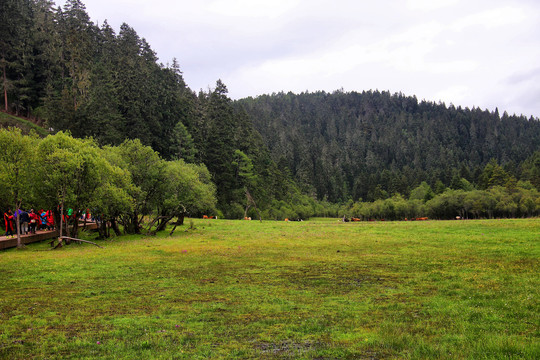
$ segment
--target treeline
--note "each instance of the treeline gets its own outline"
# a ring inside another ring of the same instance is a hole
[[[143,145],[138,139],[125,141],[117,146],[99,146],[95,140],[90,138],[81,139],[72,137],[69,133],[61,132],[41,138],[34,134],[24,135],[18,128],[0,129],[0,208],[5,209],[52,209],[57,219],[56,224],[60,224],[60,214],[70,208],[75,210],[75,219],[87,209],[102,221],[100,231],[102,237],[108,237],[111,229],[118,234],[122,231],[128,233],[153,232],[163,230],[173,219],[180,225],[185,216],[200,217],[206,215],[225,216],[217,207],[218,201],[216,187],[206,166],[187,163],[183,160],[165,160],[151,147]],[[285,180],[281,185],[286,187],[287,200],[273,200],[259,209],[263,219],[306,218],[316,215],[335,216],[338,212],[338,205],[319,202],[299,192],[296,187]],[[258,181],[251,171],[252,163],[238,150],[234,159],[238,178],[244,183],[244,192]],[[231,218],[258,217],[259,213],[252,207],[246,211],[246,205],[235,204],[230,210]],[[257,194],[257,187],[253,186],[253,193]],[[77,226],[69,229],[77,232]]]
[[[167,159],[178,157],[179,153],[191,151],[182,133],[174,133],[178,123],[186,125],[188,97],[192,96],[185,84],[176,60],[169,65],[160,64],[155,53],[144,39],[140,38],[134,29],[123,23],[118,34],[105,22],[99,26],[91,21],[82,2],[78,0],[68,0],[63,8],[55,8],[54,2],[47,0],[4,0],[0,6],[0,54],[3,97],[5,110],[15,114],[33,118],[55,131],[68,130],[76,137],[92,136],[101,144],[118,145],[126,139],[139,138],[143,144],[150,146]],[[184,145],[180,148],[174,145],[180,142]]]
[[[193,127],[197,110],[204,114],[205,109],[197,105],[197,97],[185,84],[178,63],[173,58],[171,64],[163,65],[144,38],[140,38],[134,29],[127,24],[122,24],[118,34],[105,22],[99,26],[91,21],[83,3],[78,0],[68,0],[63,8],[54,8],[54,2],[47,0],[4,0],[0,6],[0,55],[3,97],[5,110],[18,115],[23,115],[43,124],[53,131],[69,131],[73,136],[81,138],[91,136],[101,145],[118,145],[126,139],[140,139],[143,144],[150,146],[166,159],[183,158],[192,162],[196,153],[193,142],[186,127]]]
[[[162,230],[173,219],[182,224],[185,215],[197,216],[216,211],[216,190],[206,166],[186,163],[182,160],[165,161],[159,154],[138,140],[128,140],[117,146],[100,146],[92,139],[77,139],[62,131],[42,139],[34,135],[23,135],[19,129],[0,129],[0,184],[0,206],[4,209],[52,209],[55,213],[57,226],[61,225],[62,216],[70,207],[77,214],[70,221],[77,221],[83,211],[89,209],[100,222],[101,237],[108,237],[111,229],[119,235],[121,226],[126,233],[152,232]],[[71,237],[77,237],[78,226],[65,227]]]
[[[0,66],[4,108],[8,112],[25,116],[60,136],[90,144],[99,152],[120,151],[130,144],[146,149],[156,161],[146,163],[148,173],[160,172],[160,164],[179,164],[188,171],[205,172],[207,186],[213,183],[216,189],[214,207],[206,209],[219,217],[281,219],[307,218],[313,216],[338,216],[351,204],[391,200],[400,194],[407,199],[423,181],[439,196],[447,188],[466,191],[487,191],[496,185],[511,189],[528,182],[540,190],[540,142],[540,124],[539,119],[436,104],[397,94],[379,91],[288,94],[267,95],[233,102],[229,97],[225,84],[218,80],[214,89],[197,93],[188,88],[176,59],[164,65],[146,41],[127,24],[122,24],[117,35],[107,23],[93,24],[81,0],[68,0],[62,8],[47,0],[5,0],[0,3]],[[121,169],[126,169],[107,155],[102,157]],[[129,229],[139,226],[132,221],[124,224]],[[202,209],[187,210],[195,216]],[[7,198],[2,205],[15,201]],[[129,157],[126,149],[121,157]],[[153,204],[151,212],[159,211]]]
[[[127,139],[139,139],[141,144],[152,147],[165,160],[183,159],[186,163],[205,164],[217,189],[217,208],[220,215],[231,218],[243,218],[249,196],[259,208],[269,210],[275,205],[274,214],[284,201],[289,209],[297,206],[292,200],[302,196],[293,181],[272,160],[259,134],[254,129],[251,120],[242,109],[236,109],[228,97],[226,85],[218,80],[215,89],[197,93],[191,91],[184,81],[178,63],[173,59],[171,64],[163,65],[147,42],[127,24],[122,24],[118,34],[105,22],[99,26],[91,21],[82,2],[78,0],[68,0],[62,8],[55,8],[53,2],[46,0],[8,0],[0,2],[0,56],[5,107],[9,112],[26,116],[55,132],[66,131],[78,138],[92,137],[99,145],[120,145]],[[259,216],[252,205],[248,210],[251,217]]]
[[[520,182],[512,187],[495,186],[487,190],[459,190],[447,189],[443,193],[435,195],[427,183],[423,182],[420,186],[413,190],[408,199],[398,194],[384,200],[377,200],[373,202],[359,202],[351,203],[341,209],[345,216],[358,218],[365,221],[372,220],[411,220],[428,217],[434,219],[476,219],[483,218],[488,219],[501,218],[531,217],[540,215],[540,192],[529,182]]]
[[[457,188],[462,178],[480,190],[487,190],[491,185],[483,174],[485,166],[492,160],[501,165],[502,170],[518,180],[529,181],[540,190],[540,162],[534,152],[540,150],[540,122],[538,118],[501,114],[476,108],[470,109],[418,100],[414,97],[377,91],[353,92],[337,91],[333,93],[322,92],[297,94],[281,93],[239,100],[235,104],[245,109],[254,120],[255,128],[260,132],[274,159],[282,169],[288,169],[304,191],[308,192],[318,199],[332,202],[361,201],[371,202],[389,198],[396,194],[402,194],[406,197],[424,180],[434,189]]]

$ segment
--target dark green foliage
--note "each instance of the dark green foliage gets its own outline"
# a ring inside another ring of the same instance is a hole
[[[56,131],[67,130],[77,137],[92,136],[101,144],[119,144],[127,138],[140,138],[143,144],[151,146],[165,158],[170,159],[178,156],[178,148],[174,142],[173,130],[178,123],[187,124],[189,112],[186,106],[186,95],[187,89],[176,61],[170,66],[159,65],[156,55],[145,40],[140,38],[133,28],[123,23],[118,36],[106,22],[100,28],[91,21],[81,0],[68,0],[63,8],[54,8],[52,3],[46,0],[10,1],[2,2],[0,10],[0,67],[2,74],[2,89],[6,89],[8,100],[8,110],[15,113],[38,118],[38,122],[45,122]],[[187,153],[194,152],[187,148]]]
[[[286,165],[304,189],[313,189],[317,198],[337,202],[353,199],[375,200],[384,199],[397,193],[407,195],[423,181],[427,181],[436,194],[440,194],[449,186],[454,189],[469,189],[473,182],[483,189],[496,185],[506,186],[506,182],[519,179],[520,164],[538,148],[540,141],[540,120],[518,116],[498,115],[498,111],[492,112],[437,104],[398,94],[391,95],[387,92],[370,91],[361,93],[325,92],[295,94],[281,93],[240,100],[236,104],[245,108],[254,121],[254,125],[263,137],[275,161]],[[491,158],[500,165],[490,170],[489,174],[482,171]],[[524,172],[531,178],[531,172]]]
[[[266,209],[273,208],[277,202],[284,199],[291,201],[291,194],[299,191],[291,181],[287,173],[273,162],[260,135],[254,128],[250,118],[242,108],[235,108],[231,100],[228,96],[226,85],[218,79],[216,88],[208,93],[200,93],[197,98],[192,100],[196,105],[191,114],[197,113],[191,126],[194,142],[197,149],[196,157],[206,165],[217,187],[218,207],[226,218],[242,218],[248,201],[246,191],[250,193],[259,208]],[[282,218],[281,213],[265,213],[267,218]],[[313,216],[315,212],[311,211],[305,217]]]
[[[493,218],[508,218],[538,216],[540,212],[540,194],[529,182],[521,182],[516,187],[511,189],[499,186],[493,187],[487,190],[468,190],[470,191],[448,189],[428,200],[422,200],[421,196],[425,191],[425,185],[420,186],[412,191],[410,200],[405,200],[399,194],[385,200],[380,199],[373,202],[357,202],[344,207],[341,211],[348,216],[353,216],[365,220],[397,220],[412,219],[428,217],[434,219],[454,219],[458,217],[464,219]]]
[[[68,0],[61,9],[48,0],[5,0],[0,3],[0,70],[10,112],[22,114],[39,124],[52,128],[52,132],[68,131],[75,137],[92,137],[98,145],[134,144],[126,141],[139,139],[138,148],[150,147],[161,160],[182,160],[187,163],[204,165],[216,187],[217,211],[229,218],[242,217],[249,204],[248,193],[267,218],[305,218],[315,215],[338,215],[338,204],[351,204],[355,201],[367,201],[387,205],[398,196],[424,202],[446,193],[448,188],[458,191],[487,190],[497,186],[514,191],[522,179],[538,189],[540,185],[539,164],[540,124],[538,120],[486,111],[436,104],[397,94],[374,91],[359,93],[327,92],[267,95],[233,102],[229,97],[224,83],[218,79],[215,89],[195,94],[185,83],[178,63],[163,65],[148,43],[128,24],[122,24],[118,34],[105,22],[99,27],[91,21],[81,0]],[[515,210],[509,204],[508,212],[526,214]],[[389,206],[391,216],[400,212]],[[141,208],[134,212],[147,212]]]
[[[33,87],[35,74],[33,68],[33,57],[32,50],[28,41],[31,33],[32,9],[32,2],[28,0],[5,0],[0,3],[0,71],[1,75],[0,88],[2,89],[1,108],[7,110],[12,110],[18,115],[28,108],[35,100],[35,93]],[[5,100],[7,96],[7,104]]]
[[[159,63],[156,55],[147,42],[128,24],[122,24],[117,35],[106,22],[99,27],[91,21],[81,0],[68,0],[63,8],[56,9],[47,0],[35,0],[24,2],[7,1],[4,6],[0,48],[3,68],[7,69],[6,89],[9,85],[9,102],[11,110],[27,109],[26,113],[47,124],[54,131],[68,131],[75,137],[92,137],[100,145],[126,145],[125,140],[139,139],[139,146],[150,146],[163,160],[182,159],[189,163],[204,163],[217,187],[218,208],[227,216],[236,217],[246,205],[246,189],[262,208],[267,207],[274,201],[288,198],[287,194],[294,186],[272,161],[261,137],[255,130],[246,112],[235,108],[228,97],[226,85],[218,81],[214,90],[196,95],[185,85],[179,65],[175,59],[167,67]],[[135,208],[135,213],[143,214],[147,210]],[[239,153],[246,156],[238,162]],[[132,217],[136,228],[136,216]]]
[[[539,191],[540,189],[540,149],[534,153],[522,163],[522,179],[530,181]]]
[[[72,137],[69,133],[59,132],[41,139],[33,135],[23,135],[20,129],[0,129],[0,159],[5,165],[0,168],[0,180],[4,185],[0,190],[0,207],[16,209],[22,205],[24,209],[39,208],[56,210],[57,214],[63,209],[72,208],[77,212],[87,208],[102,221],[102,227],[106,228],[108,222],[118,232],[117,222],[121,222],[126,233],[139,233],[148,217],[158,214],[167,218],[161,222],[163,228],[174,218],[183,219],[184,215],[198,215],[204,212],[215,211],[216,190],[209,173],[204,165],[186,164],[183,160],[165,161],[152,148],[142,145],[139,140],[127,140],[118,146],[100,148],[92,138],[79,139]],[[73,227],[71,236],[75,237],[79,227]],[[107,236],[104,231],[101,236]]]

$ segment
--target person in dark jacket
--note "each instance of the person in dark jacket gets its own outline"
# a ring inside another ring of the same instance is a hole
[[[20,224],[21,234],[28,234],[29,230],[28,226],[30,221],[29,213],[24,210],[23,209],[20,213],[20,218],[19,216]]]

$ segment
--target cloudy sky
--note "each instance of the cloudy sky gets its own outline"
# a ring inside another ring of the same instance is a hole
[[[294,92],[343,89],[348,92],[375,89],[414,95],[421,99],[478,107],[540,117],[540,0],[530,0],[313,0],[83,0],[91,19],[100,24],[106,19],[117,32],[122,22],[126,22],[148,41],[163,63],[178,59],[186,81],[193,90],[212,88],[218,78],[227,85],[231,99],[282,91]]]

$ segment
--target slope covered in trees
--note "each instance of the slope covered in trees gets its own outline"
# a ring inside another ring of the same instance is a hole
[[[83,3],[78,0],[68,0],[63,8],[53,8],[54,3],[47,0],[5,0],[0,7],[0,54],[3,76],[4,109],[13,113],[37,118],[55,131],[68,130],[76,137],[92,136],[101,144],[119,144],[126,138],[140,138],[143,144],[151,146],[165,158],[170,159],[176,157],[175,148],[170,145],[176,123],[186,120],[184,95],[189,92],[183,80],[177,63],[173,60],[171,65],[165,66],[157,62],[156,54],[145,40],[139,37],[133,28],[126,24],[122,25],[118,34],[106,23],[99,26],[91,21]]]
[[[304,218],[315,215],[337,215],[340,203],[348,211],[364,214],[362,202],[410,197],[424,181],[434,195],[421,201],[432,200],[447,189],[480,192],[500,185],[512,192],[521,180],[520,190],[533,191],[529,185],[540,186],[539,171],[540,124],[538,120],[426,102],[399,94],[393,95],[386,92],[287,94],[267,95],[233,102],[228,96],[227,87],[219,79],[214,89],[195,93],[185,83],[178,62],[162,65],[149,44],[129,24],[122,24],[117,34],[107,23],[93,24],[81,0],[67,0],[64,6],[56,8],[50,0],[5,0],[0,3],[0,69],[4,111],[25,116],[54,134],[62,131],[105,148],[122,149],[121,159],[136,159],[138,147],[127,146],[136,139],[156,153],[148,158],[147,173],[160,172],[162,161],[182,160],[189,165],[205,167],[216,188],[216,214],[232,218],[257,217],[256,204],[265,218]],[[533,214],[525,204],[524,210],[500,212],[506,214]],[[124,220],[127,227],[137,227],[137,215]],[[108,160],[124,170],[131,167],[124,162],[115,162],[118,156]],[[134,212],[143,211],[145,199],[138,199]],[[180,176],[178,171],[166,170],[170,180]],[[11,125],[12,121],[1,120],[0,125]],[[519,203],[524,196],[512,198]],[[174,190],[179,197],[181,187]],[[163,211],[154,206],[152,211]]]
[[[371,201],[387,198],[396,193],[407,195],[423,181],[440,192],[446,187],[461,189],[463,180],[482,190],[494,185],[490,176],[483,171],[491,160],[507,176],[520,180],[538,181],[537,176],[531,174],[526,162],[540,147],[540,120],[485,111],[437,104],[402,95],[376,91],[347,93],[339,91],[332,93],[323,92],[295,94],[283,93],[244,99],[237,102],[254,120],[254,125],[263,137],[274,159],[282,167],[287,167],[299,182],[319,199],[327,199],[332,202],[361,199]]]
[[[182,159],[188,163],[205,164],[217,186],[218,209],[227,217],[244,217],[247,194],[272,216],[286,216],[281,209],[301,208],[309,199],[293,202],[292,198],[302,197],[295,185],[284,176],[270,157],[260,136],[254,129],[250,119],[242,110],[236,110],[227,94],[227,87],[218,80],[215,89],[196,94],[184,82],[178,63],[173,59],[171,64],[163,65],[147,42],[128,24],[123,24],[118,34],[106,23],[99,25],[92,23],[81,0],[68,0],[62,8],[55,8],[49,0],[7,0],[0,4],[0,58],[4,111],[34,119],[54,132],[67,131],[78,138],[91,137],[100,145],[119,145],[127,139],[139,139],[143,145],[150,146],[165,160]]]

